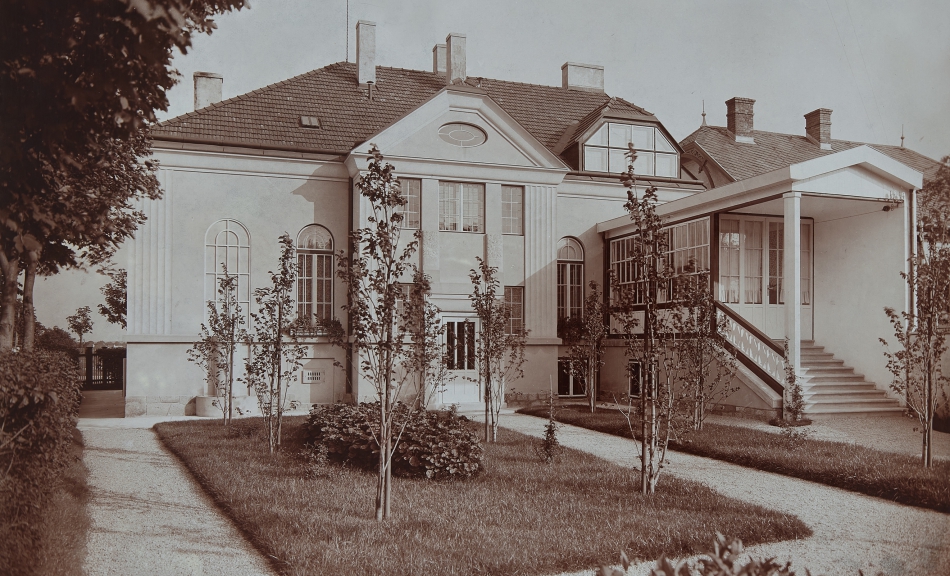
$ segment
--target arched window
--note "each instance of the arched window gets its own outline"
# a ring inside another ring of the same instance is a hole
[[[246,228],[236,220],[224,219],[213,224],[206,233],[205,250],[205,280],[204,287],[205,301],[214,301],[218,299],[217,293],[220,280],[225,276],[225,268],[228,275],[237,276],[237,300],[245,316],[246,323],[250,309],[250,266],[249,262],[250,250],[249,235]]]
[[[329,231],[320,225],[312,224],[302,229],[298,235],[296,244],[298,269],[297,293],[298,321],[302,326],[315,325],[320,321],[332,319],[333,314],[333,238]]]
[[[558,315],[559,319],[575,317],[581,317],[583,308],[583,285],[584,273],[583,269],[584,253],[580,242],[573,238],[566,237],[559,240],[557,252],[557,295]]]

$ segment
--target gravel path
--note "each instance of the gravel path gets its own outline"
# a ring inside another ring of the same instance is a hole
[[[218,509],[173,455],[163,448],[152,429],[125,427],[135,424],[126,420],[120,428],[114,421],[82,419],[80,425],[85,444],[84,461],[90,471],[92,527],[89,534],[84,572],[91,576],[107,575],[126,576],[143,575],[156,576],[225,574],[229,576],[270,575],[274,574],[265,560]]]
[[[728,496],[798,516],[815,532],[813,538],[755,546],[748,549],[749,554],[764,557],[777,557],[781,562],[790,561],[801,575],[806,567],[814,574],[857,576],[859,568],[868,576],[878,574],[910,576],[950,574],[950,515],[911,507],[819,484],[775,474],[758,471],[715,460],[679,453],[670,453],[666,473],[682,478],[701,482]],[[636,449],[631,440],[562,424],[557,438],[563,445],[590,453],[627,467],[637,468]],[[502,426],[536,437],[541,436],[546,420],[518,414],[504,414],[500,422]],[[632,567],[627,574],[649,574],[652,563]],[[593,574],[588,571],[577,574]]]

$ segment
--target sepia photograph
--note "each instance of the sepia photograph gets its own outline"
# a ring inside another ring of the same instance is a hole
[[[0,0],[0,574],[12,576],[300,576],[337,574],[587,576],[926,576],[950,573],[950,4],[937,0],[589,0]]]

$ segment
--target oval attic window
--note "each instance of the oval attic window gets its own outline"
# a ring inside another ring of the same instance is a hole
[[[488,137],[483,130],[474,125],[459,123],[450,123],[442,126],[439,130],[439,136],[446,142],[459,147],[475,147],[485,143]]]

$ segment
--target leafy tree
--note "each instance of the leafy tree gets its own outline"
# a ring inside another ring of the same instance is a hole
[[[610,332],[609,320],[610,308],[597,282],[592,281],[588,284],[590,289],[584,301],[583,316],[572,320],[565,332],[566,339],[570,345],[571,369],[575,376],[584,382],[591,412],[595,411],[597,396],[597,375],[604,362],[603,358],[607,337]]]
[[[372,211],[367,218],[368,226],[352,231],[350,241],[350,253],[340,252],[337,257],[338,277],[347,285],[348,295],[346,304],[342,306],[348,317],[347,329],[338,319],[325,323],[329,338],[332,343],[346,350],[356,364],[358,375],[375,389],[380,418],[371,422],[371,432],[379,447],[379,457],[375,515],[379,522],[391,516],[392,458],[405,427],[412,421],[412,414],[405,418],[396,418],[398,406],[397,400],[412,379],[413,371],[409,365],[414,331],[420,328],[409,315],[399,313],[399,302],[404,298],[403,283],[414,271],[410,262],[419,245],[419,232],[407,241],[402,238],[403,212],[408,201],[402,193],[392,165],[386,162],[376,146],[372,144],[367,172],[357,180],[357,187]],[[421,285],[418,295],[424,297]]]
[[[53,351],[67,352],[72,356],[78,355],[79,344],[68,332],[57,326],[39,332],[36,341],[36,347],[42,349]]]
[[[402,324],[410,334],[410,340],[402,366],[414,383],[415,395],[414,407],[418,409],[427,410],[432,399],[443,389],[448,373],[445,353],[440,340],[445,328],[441,321],[441,311],[437,306],[430,302],[428,297],[431,292],[431,277],[419,270],[415,270],[412,283],[408,288],[399,317]]]
[[[901,348],[894,352],[886,351],[887,365],[894,378],[890,387],[905,399],[908,409],[917,417],[922,434],[922,465],[932,467],[932,439],[933,421],[940,396],[950,381],[950,375],[944,374],[942,366],[947,347],[946,325],[950,308],[950,155],[943,158],[935,177],[926,183],[919,196],[917,227],[918,246],[916,255],[909,260],[909,273],[901,273],[915,299],[914,311],[897,312],[892,308],[884,308],[894,330],[894,339]],[[881,343],[888,347],[888,342],[881,337]]]
[[[525,360],[526,330],[511,331],[511,309],[503,300],[504,293],[498,278],[498,269],[476,256],[479,268],[470,270],[469,277],[473,285],[473,291],[469,297],[480,324],[478,337],[475,342],[476,363],[480,372],[479,379],[484,390],[485,418],[484,441],[496,441],[500,412],[504,399],[506,382],[523,376],[522,366]]]
[[[243,0],[77,0],[66,5],[55,0],[16,1],[2,0],[0,24],[0,94],[0,115],[5,119],[0,125],[0,269],[4,281],[0,291],[0,350],[10,348],[13,341],[16,289],[22,267],[27,271],[25,303],[32,307],[32,283],[38,266],[53,255],[43,253],[51,246],[67,246],[95,259],[97,253],[108,252],[131,234],[142,219],[131,202],[138,198],[157,198],[159,193],[153,165],[146,161],[150,148],[145,128],[155,120],[155,110],[167,110],[166,90],[176,83],[176,74],[170,67],[173,47],[186,52],[194,32],[209,33],[214,27],[212,15],[244,6]],[[32,327],[25,337],[25,345],[32,345]]]
[[[222,410],[224,425],[230,424],[233,414],[233,388],[236,350],[239,345],[247,341],[244,313],[238,301],[238,275],[229,275],[226,265],[222,265],[223,274],[218,280],[217,300],[207,302],[208,324],[202,323],[199,334],[199,338],[188,351],[189,359],[205,370],[207,383],[214,391],[217,398],[218,407]]]
[[[669,247],[668,235],[663,229],[663,222],[655,210],[658,204],[657,189],[651,185],[640,194],[633,169],[636,154],[631,145],[627,154],[629,170],[622,175],[628,199],[624,206],[639,231],[632,248],[632,262],[634,279],[632,283],[618,285],[612,294],[615,317],[622,326],[626,341],[625,354],[642,367],[642,374],[638,418],[634,421],[627,413],[628,423],[640,426],[641,493],[653,494],[664,462],[674,419],[674,392],[671,388],[672,378],[669,367],[674,365],[667,355],[674,353],[670,347],[665,346],[661,340],[664,334],[672,332],[667,325],[667,316],[660,312],[658,305],[673,276],[672,271],[662,257]],[[660,363],[667,365],[665,378],[661,379]]]
[[[255,389],[268,437],[270,452],[274,453],[280,447],[283,415],[287,404],[286,390],[306,352],[306,347],[300,345],[291,333],[294,317],[295,302],[292,296],[298,273],[293,242],[287,232],[278,239],[281,246],[278,273],[270,272],[271,285],[254,291],[258,312],[251,314],[253,325],[253,338],[249,338],[250,353],[246,361],[246,382]]]
[[[82,346],[84,335],[92,332],[93,323],[91,316],[91,310],[89,306],[79,307],[74,315],[67,317],[67,321],[70,328],[79,338],[79,345]]]
[[[682,371],[682,398],[691,408],[687,415],[688,425],[695,431],[701,431],[711,405],[733,393],[738,389],[730,385],[735,375],[737,367],[735,356],[729,352],[725,338],[726,318],[717,313],[708,271],[698,270],[695,262],[691,262],[684,273],[673,279],[676,290],[675,297],[680,305],[669,318],[674,332],[684,337],[674,339],[677,350],[678,362]]]
[[[99,271],[108,276],[111,280],[104,286],[100,290],[104,297],[105,302],[98,305],[98,313],[106,318],[108,322],[119,325],[122,329],[126,329],[127,297],[127,274],[126,269],[107,267]]]

